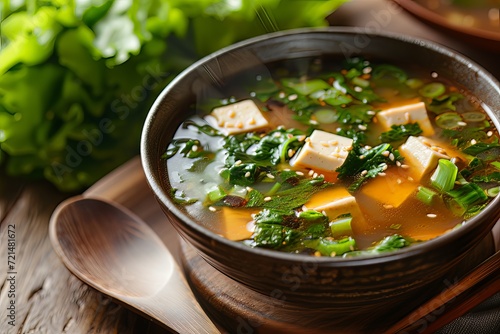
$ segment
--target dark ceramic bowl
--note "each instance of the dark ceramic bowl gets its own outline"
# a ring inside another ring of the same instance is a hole
[[[361,55],[396,62],[403,61],[416,64],[449,78],[469,89],[484,105],[497,127],[500,113],[500,89],[498,81],[472,61],[440,45],[411,37],[391,34],[366,34],[352,29],[322,28],[279,32],[245,41],[219,51],[199,61],[187,69],[165,88],[150,111],[143,132],[141,149],[143,166],[149,183],[165,213],[183,238],[194,247],[207,262],[229,277],[267,296],[280,295],[289,302],[311,307],[336,309],[335,314],[344,316],[358,314],[380,315],[381,305],[394,305],[417,295],[455,268],[471,249],[487,236],[500,215],[500,198],[496,198],[486,209],[461,228],[433,240],[382,256],[366,258],[362,257],[349,259],[317,257],[253,248],[226,239],[197,224],[189,214],[189,208],[176,205],[169,196],[170,186],[165,161],[160,158],[178,127],[186,116],[187,106],[192,103],[212,85],[225,80],[240,71],[278,60],[329,54],[340,56],[350,56]]]

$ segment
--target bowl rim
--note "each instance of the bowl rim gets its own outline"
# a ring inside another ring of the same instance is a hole
[[[443,234],[433,239],[392,252],[384,254],[360,256],[346,258],[342,257],[316,257],[308,255],[283,252],[270,249],[249,247],[240,242],[227,239],[213,232],[199,224],[186,214],[180,210],[160,184],[154,177],[156,166],[151,163],[147,153],[151,151],[149,137],[150,129],[154,123],[158,112],[165,98],[175,86],[192,72],[202,65],[227,53],[256,44],[289,36],[316,34],[342,34],[353,35],[361,33],[369,37],[387,39],[405,43],[413,44],[453,59],[465,65],[488,83],[500,95],[500,83],[494,76],[477,63],[460,53],[438,43],[418,37],[392,32],[372,32],[362,31],[357,27],[333,27],[314,27],[290,29],[269,33],[244,40],[220,49],[198,60],[178,74],[162,91],[158,96],[149,111],[145,121],[141,137],[140,149],[142,165],[148,183],[158,200],[175,216],[192,230],[209,240],[213,240],[235,250],[247,252],[253,256],[270,258],[291,263],[312,263],[318,265],[334,267],[354,267],[385,263],[397,259],[413,257],[425,252],[429,247],[441,248],[469,233],[486,216],[492,215],[491,211],[496,210],[493,214],[495,221],[500,218],[500,195],[493,199],[484,210],[469,220],[459,228]],[[500,122],[494,114],[492,110],[488,108],[487,112],[497,129],[500,129]]]

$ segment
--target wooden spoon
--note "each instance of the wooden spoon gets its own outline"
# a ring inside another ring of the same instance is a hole
[[[58,205],[51,218],[49,232],[54,249],[68,269],[82,281],[133,310],[174,332],[185,333],[221,333],[204,312],[196,300],[174,258],[154,231],[136,215],[121,205],[101,199],[89,197],[100,186],[96,185],[82,196],[73,197]]]

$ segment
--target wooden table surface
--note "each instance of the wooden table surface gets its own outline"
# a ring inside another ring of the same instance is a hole
[[[69,194],[63,194],[46,182],[28,182],[21,179],[8,178],[2,173],[0,183],[0,333],[162,333],[166,331],[144,318],[138,316],[82,283],[67,270],[54,252],[48,236],[49,219],[54,209]],[[364,28],[372,26],[373,22],[378,22],[381,30],[393,31],[426,38],[436,41],[455,49],[470,57],[496,76],[500,78],[500,68],[499,55],[487,52],[465,44],[423,24],[413,17],[400,9],[396,9],[393,3],[383,0],[351,0],[330,17],[332,24],[337,25],[358,26]],[[134,202],[133,210],[148,221],[157,232],[167,240],[172,237],[171,227],[164,223],[163,216],[148,189],[145,186],[143,196],[133,198],[127,197],[119,199],[125,203]],[[380,22],[382,13],[390,13]],[[11,312],[13,304],[16,312]]]

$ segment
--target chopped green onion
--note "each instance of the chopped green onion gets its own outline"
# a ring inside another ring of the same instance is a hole
[[[435,82],[426,85],[419,90],[419,92],[422,96],[426,97],[433,98],[437,97],[445,93],[446,89],[445,85],[441,83]]]
[[[352,229],[351,227],[352,217],[342,217],[344,218],[339,218],[331,222],[330,221],[330,226],[333,238],[334,237],[339,237],[352,235]]]
[[[381,78],[395,79],[401,83],[405,83],[407,79],[407,75],[405,71],[396,66],[387,64],[382,64],[375,67],[372,73],[372,77],[375,79],[383,79]]]
[[[338,240],[327,238],[323,238],[319,240],[318,244],[315,249],[325,256],[338,256],[343,254],[354,250],[356,246],[356,241],[352,237],[349,237]]]
[[[483,121],[487,118],[486,117],[483,113],[479,112],[467,112],[462,114],[463,119],[467,122],[478,122]]]
[[[218,186],[214,185],[214,186],[209,188],[208,190],[207,197],[210,202],[213,203],[217,202],[223,198],[227,195],[225,191]]]
[[[416,195],[417,199],[427,205],[431,205],[438,195],[435,191],[431,189],[426,187],[420,186]]]
[[[491,162],[490,164],[497,169],[500,169],[500,162],[496,161],[495,162]]]
[[[438,162],[438,166],[431,177],[431,185],[435,188],[442,193],[452,190],[454,186],[457,177],[458,171],[457,166],[450,161],[446,159],[440,159]]]
[[[472,206],[476,204],[480,204],[486,201],[488,197],[484,190],[481,187],[474,183],[468,183],[456,189],[448,191],[447,194],[453,198],[456,203],[466,211]]]
[[[496,186],[498,187],[489,188],[486,192],[489,197],[496,197],[500,191],[500,186]]]
[[[366,88],[370,86],[370,82],[367,80],[363,79],[359,77],[354,77],[351,81],[353,84],[363,88]]]
[[[314,92],[327,89],[332,87],[328,83],[323,80],[319,79],[314,79],[305,81],[293,79],[284,79],[281,81],[283,85],[292,89],[296,92],[302,95],[308,95]]]
[[[336,122],[337,118],[338,118],[337,114],[334,110],[328,109],[321,109],[313,113],[319,123],[326,124],[330,124]]]
[[[423,85],[423,81],[419,79],[413,78],[411,78],[407,80],[406,83],[407,86],[413,89],[417,89],[421,87]]]
[[[462,118],[458,113],[454,112],[447,112],[441,114],[437,116],[435,120],[437,125],[441,128],[446,129],[453,129],[458,127],[463,126],[463,122]]]

